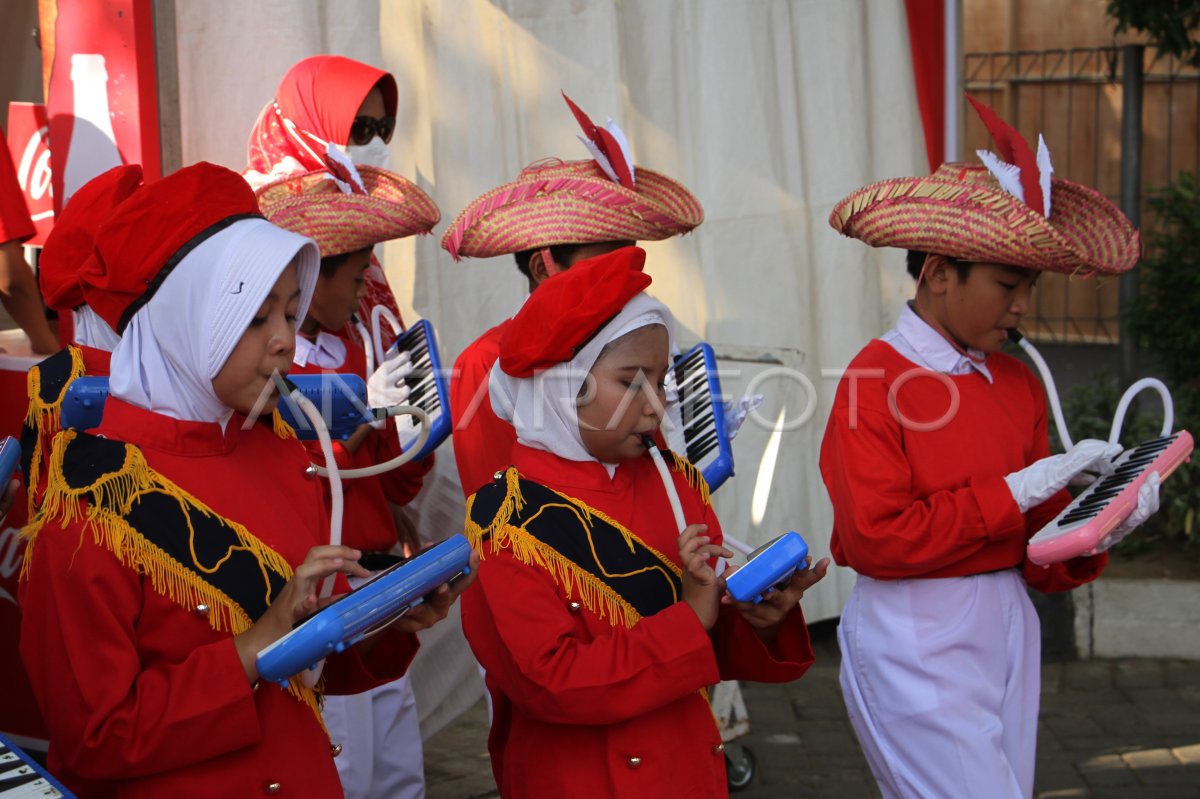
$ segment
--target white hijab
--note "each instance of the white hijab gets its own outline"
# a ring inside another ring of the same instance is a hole
[[[226,423],[234,412],[216,396],[212,384],[283,270],[295,259],[301,292],[296,327],[303,320],[314,290],[320,263],[316,242],[257,218],[238,221],[200,243],[182,259],[150,300],[133,315],[112,355],[109,393],[129,403],[179,420]]]
[[[606,345],[629,332],[649,325],[660,324],[667,328],[671,348],[674,341],[674,318],[665,305],[643,293],[639,293],[579,351],[575,357],[528,378],[516,378],[504,373],[497,361],[489,375],[489,389],[492,406],[498,417],[512,423],[517,433],[518,442],[532,448],[544,450],[569,460],[583,462],[596,460],[587,450],[580,437],[577,398],[589,373]]]
[[[73,337],[76,342],[82,345],[110,352],[114,350],[121,339],[104,320],[89,306],[85,304],[73,310],[73,320],[74,326]]]

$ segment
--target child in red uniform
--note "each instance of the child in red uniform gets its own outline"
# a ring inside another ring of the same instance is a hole
[[[38,280],[46,305],[60,314],[72,314],[74,343],[31,368],[28,377],[29,406],[21,435],[22,473],[26,481],[30,519],[39,505],[45,489],[46,471],[52,441],[60,428],[61,407],[66,391],[75,379],[82,376],[108,376],[111,352],[119,340],[115,332],[91,308],[79,272],[90,256],[97,228],[117,205],[131,195],[142,183],[141,165],[126,165],[109,170],[79,188],[58,216],[40,257]]]
[[[327,520],[320,486],[306,477],[307,453],[287,432],[250,418],[274,373],[286,371],[292,359],[295,330],[307,307],[319,266],[315,244],[262,220],[254,195],[239,175],[211,164],[195,164],[136,192],[101,226],[82,280],[104,288],[93,308],[122,338],[113,355],[109,397],[97,435],[64,430],[55,441],[45,502],[29,529],[20,597],[23,613],[21,652],[50,733],[49,766],[81,796],[160,797],[341,796],[329,738],[321,725],[317,694],[296,677],[283,687],[259,682],[255,655],[317,607],[317,585],[330,574],[364,575],[354,548],[327,546]],[[428,610],[327,661],[320,691],[361,691],[400,676],[418,647],[412,633],[444,616],[457,588],[439,587]]]
[[[381,242],[429,232],[441,217],[434,202],[414,184],[387,170],[364,166],[339,183],[327,171],[312,172],[269,185],[259,191],[260,208],[274,224],[317,241],[322,260],[313,299],[301,327],[292,372],[297,374],[348,373],[368,379],[365,350],[343,332],[363,297],[373,246]],[[407,676],[365,693],[327,698],[323,715],[332,739],[344,748],[336,763],[348,799],[384,796],[394,799],[419,799],[424,793],[422,744],[415,698]],[[363,564],[384,561],[397,544],[397,528],[389,503],[405,506],[418,492],[435,459],[431,456],[376,476],[343,481],[343,542],[364,552]],[[347,440],[332,443],[338,467],[344,469],[371,466],[401,455],[395,423],[390,419],[381,430],[365,424]],[[402,380],[408,356],[397,353],[371,377],[369,403],[373,408],[403,404],[407,391]],[[407,531],[401,543],[412,552],[420,547],[414,531]],[[315,463],[324,462],[316,441],[307,448]]]
[[[469,499],[467,533],[482,555],[478,586],[463,599],[463,627],[472,648],[485,670],[495,712],[488,745],[502,797],[725,796],[727,791],[722,741],[704,690],[721,679],[792,680],[801,676],[814,659],[797,601],[824,573],[827,561],[795,575],[787,587],[759,605],[722,602],[723,581],[714,574],[714,557],[728,555],[701,476],[688,462],[668,454],[670,472],[661,475],[642,441],[660,424],[672,318],[664,306],[641,293],[651,279],[642,273],[644,251],[631,247],[591,259],[543,283],[506,329],[490,384],[494,410],[514,424],[518,436],[511,467]],[[679,497],[686,529],[680,534],[663,479]]]
[[[627,169],[610,166],[627,158],[620,150],[608,153],[608,171],[596,160],[569,161],[545,160],[525,168],[516,180],[486,192],[468,205],[444,233],[442,245],[456,261],[464,257],[488,258],[512,253],[531,293],[548,277],[572,267],[576,262],[642,241],[657,241],[690,232],[703,221],[703,209],[687,188],[667,176],[628,163]],[[464,494],[470,495],[506,466],[516,436],[511,425],[495,416],[488,400],[487,378],[498,356],[498,343],[509,320],[504,321],[467,346],[455,362],[450,385],[454,453]],[[598,136],[585,125],[585,134],[593,139]]]
[[[266,186],[257,193],[264,215],[276,225],[314,239],[321,251],[321,267],[311,305],[299,328],[293,374],[352,373],[371,381],[369,403],[373,408],[401,404],[407,396],[402,382],[407,357],[398,353],[371,375],[366,374],[366,352],[345,330],[364,294],[372,249],[376,243],[429,232],[441,217],[436,205],[421,189],[393,172],[364,166],[340,186],[327,171],[314,171]],[[345,542],[369,552],[386,553],[396,544],[396,528],[387,504],[405,505],[420,491],[423,476],[432,468],[432,456],[381,475],[343,482]],[[333,443],[339,468],[355,468],[382,463],[401,454],[394,422],[389,421],[383,430],[364,425],[346,441]],[[314,441],[309,452],[320,462],[320,450]],[[410,548],[417,542],[403,541]]]
[[[853,725],[884,797],[989,797],[1013,799],[1032,796],[1040,679],[1040,627],[1026,588],[1048,592],[1071,589],[1098,577],[1107,560],[1105,553],[1040,567],[1026,560],[1026,541],[1067,504],[1066,483],[1085,470],[1104,469],[1119,446],[1085,440],[1063,455],[1049,455],[1045,390],[1021,362],[999,351],[1026,311],[1039,271],[1118,273],[1133,267],[1139,256],[1139,237],[1119,211],[1098,193],[1050,176],[1047,153],[1040,180],[1032,154],[1013,130],[992,129],[1007,162],[1021,166],[1020,185],[1012,183],[1016,168],[1002,167],[1000,183],[982,167],[947,163],[930,177],[889,180],[858,190],[833,209],[832,226],[871,245],[907,248],[918,292],[891,332],[863,348],[840,383],[822,446],[820,468],[834,505],[833,558],[860,573],[839,625],[842,688]],[[1144,490],[1139,509],[1109,541],[1109,546],[1157,509],[1157,488]],[[1015,140],[1025,149],[1028,160],[1003,145]]]

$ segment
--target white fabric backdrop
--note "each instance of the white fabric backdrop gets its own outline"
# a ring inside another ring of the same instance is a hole
[[[391,167],[420,184],[442,206],[443,222],[431,237],[385,245],[383,262],[406,318],[428,317],[437,325],[443,357],[450,362],[473,337],[517,310],[526,290],[510,258],[453,263],[437,242],[454,215],[474,196],[515,176],[524,165],[547,156],[587,157],[559,91],[564,90],[596,120],[614,116],[629,136],[636,162],[683,180],[705,205],[706,222],[689,237],[647,245],[654,293],[679,317],[683,344],[704,338],[724,357],[726,391],[739,395],[754,375],[775,369],[758,387],[769,399],[735,442],[737,477],[714,497],[724,527],[753,544],[792,528],[802,533],[817,556],[827,555],[832,514],[817,467],[818,449],[838,373],[865,342],[888,328],[911,287],[899,252],[876,252],[833,233],[826,221],[832,205],[852,189],[874,180],[926,171],[902,3],[897,0],[264,0],[176,2],[184,163],[205,159],[242,169],[248,128],[288,67],[303,56],[338,52],[391,70],[400,86],[399,123],[392,145]],[[836,568],[803,602],[809,620],[836,617],[853,583],[853,572]],[[439,474],[454,474],[448,445],[439,452]],[[445,519],[425,533],[442,538],[459,522]],[[797,377],[780,376],[777,364],[803,373],[816,393]]]

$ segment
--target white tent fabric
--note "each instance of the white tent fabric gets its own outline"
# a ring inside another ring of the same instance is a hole
[[[707,221],[686,238],[647,245],[653,294],[668,304],[679,318],[681,344],[708,340],[723,359],[725,392],[738,397],[748,386],[768,397],[734,442],[737,476],[714,496],[724,527],[743,540],[758,544],[791,528],[803,534],[816,557],[827,555],[832,513],[817,467],[818,450],[837,376],[865,341],[887,330],[912,287],[898,252],[877,252],[834,234],[826,220],[833,204],[852,189],[877,179],[926,171],[902,2],[890,0],[355,0],[213,0],[175,3],[184,163],[205,159],[242,169],[249,127],[288,67],[301,58],[321,52],[341,53],[391,70],[400,88],[399,123],[391,148],[391,167],[418,183],[438,201],[445,217],[433,236],[385,245],[382,260],[406,319],[428,318],[437,325],[443,357],[450,362],[476,335],[516,311],[526,290],[510,258],[455,263],[437,246],[442,231],[469,199],[515,176],[524,165],[548,156],[586,158],[576,124],[558,93],[563,89],[598,122],[611,115],[627,133],[636,162],[681,179],[702,200]],[[848,569],[834,569],[803,601],[810,621],[838,616],[855,578]],[[442,447],[438,477],[454,481],[449,447]],[[453,530],[425,530],[439,539]]]

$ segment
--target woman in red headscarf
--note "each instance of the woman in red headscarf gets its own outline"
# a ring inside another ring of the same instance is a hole
[[[398,99],[397,83],[390,73],[343,56],[321,55],[301,60],[285,74],[272,100],[263,108],[248,140],[248,165],[243,174],[254,189],[294,174],[330,168],[328,151],[333,148],[348,156],[355,163],[387,168],[388,144],[394,132]],[[370,325],[372,309],[382,304],[399,320],[399,309],[378,260],[373,256],[367,279],[367,292],[359,307],[359,319]],[[389,347],[393,337],[385,325],[383,346]]]

